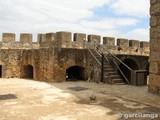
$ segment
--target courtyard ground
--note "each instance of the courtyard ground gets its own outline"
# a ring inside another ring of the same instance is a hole
[[[69,82],[49,83],[43,82],[24,79],[0,79],[0,120],[123,120],[128,118],[130,120],[146,120],[155,119],[160,120],[160,103],[160,96],[152,94],[147,92],[147,86],[141,86],[141,87],[126,85],[109,85],[101,83],[97,84],[97,83],[86,82],[82,81],[76,82]],[[96,100],[90,100],[90,96],[95,97],[96,95]]]

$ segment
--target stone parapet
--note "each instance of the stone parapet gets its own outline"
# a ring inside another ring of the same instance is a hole
[[[148,56],[150,52],[149,53],[150,48],[149,46],[149,42],[143,41],[134,40],[130,40],[122,38],[115,39],[114,37],[106,37],[108,36],[103,37],[103,39],[101,42],[101,36],[97,35],[92,35],[94,34],[87,35],[84,33],[74,33],[73,36],[73,42],[72,39],[72,34],[71,32],[67,32],[59,31],[61,32],[52,33],[38,34],[37,37],[37,41],[33,41],[32,38],[32,34],[26,33],[24,33],[20,34],[20,41],[15,41],[15,39],[16,35],[13,33],[3,33],[2,37],[2,41],[0,44],[0,48],[3,49],[31,49],[50,48],[56,47],[61,48],[68,48],[85,49],[89,47],[93,49],[100,49],[105,52],[108,51],[114,54],[124,54],[143,55]],[[158,41],[154,39],[155,40],[151,40],[156,44],[151,48],[154,49],[159,50]]]

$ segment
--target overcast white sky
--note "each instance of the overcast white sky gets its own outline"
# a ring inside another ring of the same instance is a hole
[[[97,34],[103,36],[109,36],[118,38],[122,38],[135,39],[145,41],[149,41],[149,0],[0,0],[0,33],[8,32],[17,34],[22,33],[33,33],[35,38],[36,34],[40,33],[44,33],[62,31],[77,32],[91,34]]]

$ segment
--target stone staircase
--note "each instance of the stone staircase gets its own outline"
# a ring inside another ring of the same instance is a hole
[[[102,82],[104,82],[110,84],[125,84],[125,83],[121,77],[110,63],[105,59],[104,58],[103,65],[103,75],[104,77]],[[96,51],[92,49],[91,51],[93,54],[102,65],[102,58],[101,54]]]

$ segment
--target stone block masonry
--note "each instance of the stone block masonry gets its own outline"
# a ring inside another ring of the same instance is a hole
[[[15,40],[15,34],[13,33],[3,33],[2,38],[3,43],[5,43],[14,42]]]
[[[87,41],[86,40],[86,34],[82,33],[75,33],[74,36],[74,45],[73,43],[74,46],[72,47],[81,48],[82,49],[86,47],[85,45]]]
[[[28,33],[24,33],[20,34],[20,41],[15,40],[16,36],[14,33],[3,33],[2,37],[2,41],[0,45],[0,77],[5,78],[25,78],[51,82],[64,81],[66,80],[66,73],[67,69],[73,66],[79,67],[82,69],[79,69],[84,79],[88,79],[93,72],[92,78],[96,81],[100,80],[101,74],[100,72],[101,70],[99,66],[93,58],[88,51],[88,47],[94,49],[98,46],[105,54],[106,50],[114,54],[131,55],[138,55],[147,57],[149,54],[148,50],[149,50],[149,42],[142,42],[133,40],[123,39],[116,39],[112,37],[106,37],[108,36],[103,37],[96,35],[87,35],[84,33],[74,33],[74,35],[70,32],[59,31],[61,32],[51,33],[38,34],[38,38],[36,42],[33,42],[32,38],[32,34]],[[100,43],[101,37],[103,40],[103,44]],[[73,35],[73,40],[72,38]]]
[[[160,46],[160,1],[158,0],[150,0],[151,7],[150,8],[150,13],[151,17],[150,22],[150,70],[149,81],[148,90],[151,92],[158,94],[160,94],[160,57],[159,59],[160,55],[160,49],[159,44]],[[146,46],[145,44],[142,46]]]

